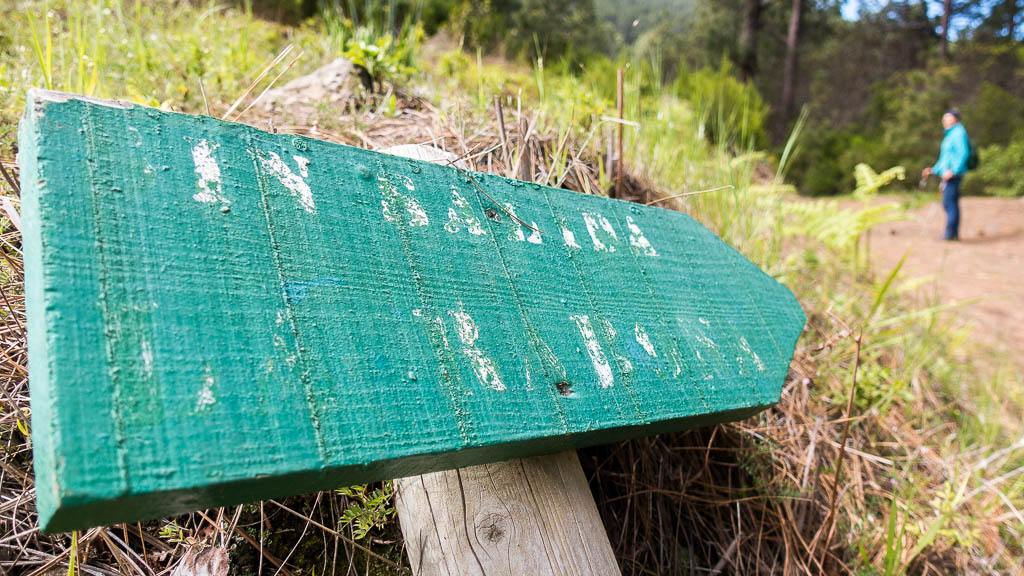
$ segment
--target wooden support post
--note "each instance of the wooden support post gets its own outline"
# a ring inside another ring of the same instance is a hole
[[[416,576],[519,575],[618,575],[619,568],[585,476],[574,451],[558,454],[500,462],[395,479],[396,506],[411,565]],[[452,162],[464,169],[470,168],[450,153],[426,146],[405,145],[381,150],[385,153],[442,164]],[[501,118],[500,105],[496,99],[497,115]]]
[[[416,576],[453,575],[537,575],[616,575],[620,573],[612,548],[576,453],[571,451],[553,455],[520,459],[410,477],[396,480],[396,505],[411,565]]]

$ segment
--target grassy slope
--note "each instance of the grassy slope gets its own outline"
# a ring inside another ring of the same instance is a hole
[[[823,438],[840,439],[856,350],[853,335],[864,326],[851,436],[853,448],[875,458],[847,455],[845,482],[857,487],[840,498],[838,542],[846,565],[895,574],[904,566],[919,574],[927,564],[965,572],[981,572],[980,557],[992,557],[1002,571],[1020,563],[1023,495],[1021,428],[1021,377],[1009,369],[981,376],[968,361],[975,354],[964,335],[947,328],[939,311],[913,309],[899,293],[913,289],[913,281],[897,278],[891,285],[872,274],[857,256],[860,232],[891,213],[881,209],[840,211],[837,205],[795,203],[775,181],[763,154],[736,152],[726,143],[712,144],[700,137],[702,111],[657,90],[638,97],[636,71],[626,74],[627,117],[641,126],[626,128],[626,155],[631,171],[666,195],[729,184],[732,189],[669,201],[665,205],[691,213],[795,291],[811,317],[783,406],[757,420],[722,430],[746,452],[739,461],[762,500],[781,502],[796,495],[811,501],[820,521],[827,514],[837,449],[819,441],[816,458],[821,467],[808,484],[803,458],[811,445],[811,427]],[[290,41],[307,50],[297,69],[311,69],[339,50],[339,38],[318,22],[290,30],[211,3],[199,6],[103,1],[84,7],[72,2],[41,3],[34,0],[0,7],[0,158],[12,161],[14,127],[29,85],[122,98],[189,112],[224,111],[266,63]],[[439,49],[427,59],[415,84],[437,88],[427,95],[444,120],[480,127],[494,138],[492,96],[501,94],[509,121],[532,123],[541,143],[544,179],[555,182],[583,166],[592,172],[590,193],[604,193],[610,182],[604,160],[606,143],[614,125],[600,118],[610,112],[614,65],[595,61],[582,75],[570,76],[556,66],[516,67]],[[282,558],[295,543],[292,565],[308,568],[327,561],[327,535],[301,543],[285,533],[261,532],[257,508],[247,506],[238,513],[252,522],[251,537],[281,541],[275,551]],[[23,461],[27,445],[21,403],[13,402],[0,413],[0,436]],[[327,523],[345,504],[336,493],[287,503]],[[165,530],[162,539],[179,555],[188,547],[173,540],[211,537],[201,519],[177,519],[184,531]],[[18,272],[4,262],[4,290],[17,290]],[[6,385],[12,396],[24,383],[16,369]],[[707,437],[683,436],[668,441],[706,445]],[[813,567],[812,554],[793,551],[799,565]],[[288,516],[275,509],[277,528],[288,527]],[[54,553],[67,549],[66,537],[50,543]],[[785,434],[773,428],[780,417],[791,424]],[[389,546],[370,545],[396,558],[399,552]],[[16,241],[9,222],[3,221],[9,240]],[[794,479],[778,471],[797,469]],[[341,120],[325,114],[324,125]],[[145,527],[156,534],[163,522]]]

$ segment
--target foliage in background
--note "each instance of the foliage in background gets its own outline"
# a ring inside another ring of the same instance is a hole
[[[976,176],[982,180],[987,192],[993,195],[1007,197],[1024,196],[1024,149],[1024,137],[1005,146],[994,145],[981,149],[979,156],[981,160]]]
[[[702,132],[713,142],[721,140],[727,143],[735,150],[762,149],[767,143],[766,127],[769,111],[755,87],[741,82],[735,78],[729,61],[724,59],[717,69],[706,67],[692,73],[680,73],[673,86],[674,92],[681,98],[690,102],[700,113],[700,124]]]

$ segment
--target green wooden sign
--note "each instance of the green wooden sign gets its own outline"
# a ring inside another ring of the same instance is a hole
[[[746,417],[776,402],[805,316],[790,292],[685,214],[406,159],[222,121],[34,90],[20,129],[33,437],[39,515],[44,531],[65,531],[547,452]]]

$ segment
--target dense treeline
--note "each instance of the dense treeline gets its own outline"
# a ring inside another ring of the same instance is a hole
[[[1024,159],[1024,0],[635,0],[569,0],[561,3],[536,0],[296,0],[290,4],[267,0],[267,4],[309,17],[324,9],[356,19],[385,15],[394,24],[414,19],[430,34],[445,30],[467,50],[494,53],[536,64],[541,57],[546,66],[576,73],[613,68],[608,61],[642,67],[641,81],[648,92],[669,88],[690,101],[703,100],[704,108],[696,110],[709,118],[706,135],[713,138],[728,130],[736,147],[780,147],[786,140],[802,109],[808,113],[799,152],[789,174],[802,193],[818,196],[851,190],[853,167],[862,162],[881,168],[899,164],[914,172],[934,159],[942,130],[937,118],[948,108],[959,108],[974,143],[981,149],[982,165],[975,178],[967,179],[967,193],[1024,194],[1024,185],[1011,177]],[[604,90],[610,95],[612,78]]]

